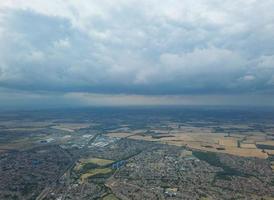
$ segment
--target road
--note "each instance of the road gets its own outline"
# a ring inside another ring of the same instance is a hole
[[[48,195],[50,193],[54,192],[54,189],[59,180],[64,176],[66,176],[66,185],[69,185],[71,171],[74,167],[77,161],[79,160],[80,156],[76,156],[78,157],[71,158],[71,162],[70,163],[66,168],[63,173],[62,172],[60,176],[58,176],[53,180],[51,185],[45,187],[41,193],[37,196],[36,200],[41,200],[45,199]],[[88,148],[96,139],[96,138],[102,134],[101,132],[97,133],[87,142],[87,143],[81,150],[79,153],[79,155],[81,155],[88,150]],[[64,149],[59,146],[65,153],[66,154],[71,156],[71,155],[68,151]],[[67,192],[66,192],[64,196],[63,195],[62,200],[65,199]],[[68,192],[68,189],[67,190]]]

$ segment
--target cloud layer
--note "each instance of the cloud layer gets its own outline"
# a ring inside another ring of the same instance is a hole
[[[26,1],[18,0],[7,0],[0,3],[0,87],[31,91],[66,92],[92,92],[110,94],[155,94],[159,95],[202,94],[237,94],[241,93],[262,94],[273,94],[274,86],[274,0],[240,0],[231,1],[203,0],[169,0],[161,2],[154,0],[98,0],[84,1],[50,0],[46,1],[30,0]]]

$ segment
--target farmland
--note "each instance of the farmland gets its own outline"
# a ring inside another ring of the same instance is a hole
[[[201,132],[203,131],[196,132],[192,131],[188,132],[181,132],[177,129],[175,133],[170,132],[169,134],[165,134],[164,137],[160,137],[156,138],[149,135],[139,135],[141,134],[130,135],[126,134],[124,135],[120,133],[114,136],[112,132],[109,136],[112,137],[119,137],[123,138],[126,135],[127,138],[132,139],[150,141],[159,142],[165,144],[180,146],[186,146],[192,149],[204,150],[214,152],[221,152],[230,154],[234,155],[243,156],[249,157],[249,156],[261,158],[266,158],[268,157],[267,153],[256,147],[257,142],[253,135],[249,138],[248,136],[234,136],[232,135],[227,138],[227,134],[217,133]],[[253,143],[248,144],[243,142],[244,140],[248,140],[253,138]],[[260,139],[258,144],[268,144],[267,140],[263,141]]]

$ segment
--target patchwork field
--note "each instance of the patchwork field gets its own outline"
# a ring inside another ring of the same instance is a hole
[[[261,144],[274,145],[273,141],[266,141],[262,135],[253,135],[251,136],[237,135],[236,136],[232,135],[228,136],[227,134],[223,133],[212,133],[207,130],[209,129],[201,130],[195,127],[193,130],[189,127],[182,132],[178,131],[173,131],[168,134],[166,133],[155,136],[140,134],[139,133],[130,135],[130,133],[108,134],[108,136],[122,138],[126,137],[130,139],[150,141],[160,142],[160,143],[173,145],[180,146],[185,146],[192,149],[203,150],[205,151],[226,153],[239,156],[250,157],[267,158],[268,156],[267,152],[264,151],[256,146],[257,141]],[[248,140],[249,143],[242,142]],[[185,131],[188,130],[188,132]]]

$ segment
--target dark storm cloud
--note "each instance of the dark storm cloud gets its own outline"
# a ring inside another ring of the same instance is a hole
[[[87,92],[120,94],[118,93],[133,94],[206,94],[273,93],[274,85],[274,15],[272,11],[274,2],[269,0],[263,1],[246,0],[230,1],[199,0],[194,2],[189,0],[170,0],[160,4],[156,1],[80,1],[76,3],[64,1],[50,1],[44,2],[32,0],[27,2],[17,1],[8,1],[0,4],[1,11],[0,18],[0,87],[32,91]]]

